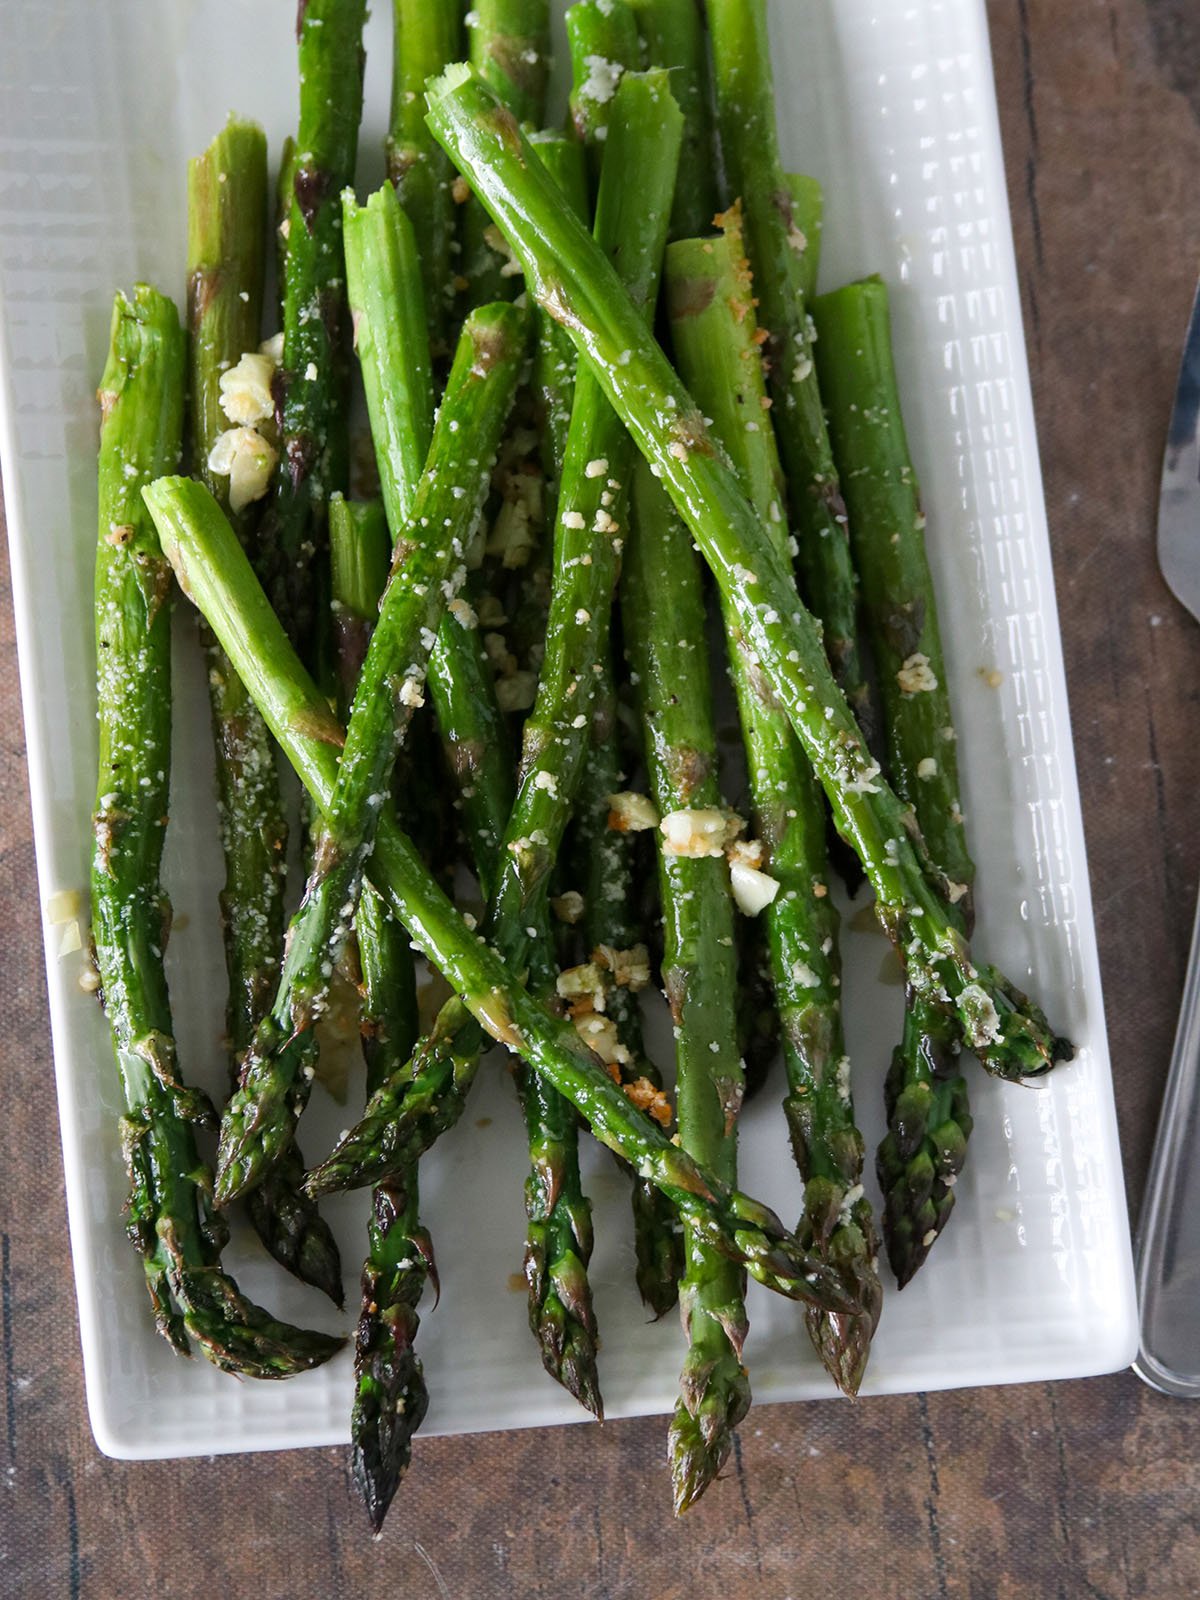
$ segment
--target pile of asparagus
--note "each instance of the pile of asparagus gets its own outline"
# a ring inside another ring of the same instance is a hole
[[[549,6],[536,0],[397,0],[388,184],[361,204],[352,190],[361,107],[365,0],[306,0],[298,17],[300,125],[282,155],[274,208],[281,332],[263,343],[267,146],[257,126],[233,119],[189,170],[187,335],[170,300],[147,286],[116,300],[102,402],[96,607],[101,748],[92,883],[94,953],[124,1090],[130,1224],[161,1333],[239,1375],[283,1378],[329,1359],[340,1341],[282,1324],[244,1297],[221,1265],[228,1209],[240,1200],[270,1253],[341,1304],[341,1268],[318,1198],[358,1186],[373,1190],[354,1354],[353,1469],[375,1528],[382,1524],[428,1402],[415,1340],[434,1253],[420,1213],[420,1162],[461,1115],[488,1045],[508,1050],[528,1132],[526,1275],[530,1322],[548,1372],[602,1415],[579,1136],[588,1127],[630,1173],[638,1289],[657,1315],[678,1301],[688,1342],[668,1450],[678,1511],[717,1475],[751,1399],[744,1360],[746,1274],[801,1303],[812,1343],[838,1386],[858,1391],[881,1307],[876,1234],[850,1092],[829,854],[853,887],[864,877],[906,970],[905,1028],[886,1079],[889,1131],[878,1153],[887,1257],[903,1285],[948,1221],[970,1127],[961,1051],[1007,1079],[1037,1076],[1071,1053],[1031,1001],[970,953],[972,882],[936,608],[891,358],[886,291],[877,278],[816,296],[822,195],[779,164],[764,1],[676,0],[581,0],[566,13],[573,81],[565,132],[546,131]],[[160,880],[171,738],[169,623],[175,584],[203,618],[224,853],[230,1095],[222,1115],[180,1076],[162,962],[171,913]],[[295,1133],[320,1065],[321,1022],[339,974],[356,986],[366,1070],[365,1113],[315,1168],[306,1166]],[[782,1047],[785,1116],[805,1200],[794,1231],[737,1187],[737,1117],[748,1083]],[[285,919],[286,796],[280,754],[303,783],[304,898]],[[638,997],[658,976],[674,1023],[674,1064],[648,1059]],[[736,698],[745,762],[724,759],[714,731],[713,674],[728,669]],[[450,988],[436,1018],[418,1019],[414,949]],[[367,402],[372,461],[356,460],[348,422],[356,366]],[[196,1129],[219,1126],[215,1172],[199,1154]],[[482,915],[454,903],[468,867]]]

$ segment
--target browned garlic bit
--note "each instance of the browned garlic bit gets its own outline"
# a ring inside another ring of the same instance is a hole
[[[664,853],[693,858],[717,857],[725,854],[727,847],[743,831],[744,823],[732,813],[714,807],[677,810],[666,815],[660,823]]]
[[[647,831],[659,825],[658,812],[652,801],[645,795],[632,791],[623,791],[608,795],[609,812],[607,826],[613,832],[634,832]]]
[[[609,973],[615,986],[628,988],[632,992],[638,992],[649,986],[651,979],[648,948],[642,944],[623,950],[601,943],[592,954],[592,962]]]
[[[549,903],[554,914],[558,920],[568,925],[575,925],[582,917],[586,907],[583,895],[578,890],[566,890],[563,894],[551,898]]]

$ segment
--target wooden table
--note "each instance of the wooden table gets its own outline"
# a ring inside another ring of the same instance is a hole
[[[728,1477],[680,1524],[668,1519],[661,1420],[417,1442],[415,1467],[381,1543],[368,1539],[337,1449],[143,1465],[117,1464],[99,1456],[86,1423],[63,1200],[11,618],[7,600],[0,621],[6,733],[0,734],[0,896],[8,932],[0,950],[0,1031],[5,1041],[0,1272],[5,1478],[0,1490],[0,1591],[11,1596],[100,1600],[303,1600],[396,1594],[408,1600],[497,1600],[586,1595],[596,1600],[778,1600],[830,1592],[887,1600],[1059,1600],[1200,1595],[1200,1409],[1159,1397],[1129,1374],[1085,1382],[753,1410]],[[991,0],[989,7],[1066,650],[1129,1194],[1137,1210],[1178,1004],[1200,859],[1200,632],[1165,591],[1151,555],[1163,430],[1200,257],[1200,17],[1192,0]]]

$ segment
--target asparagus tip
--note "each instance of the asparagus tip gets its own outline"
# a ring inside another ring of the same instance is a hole
[[[734,1443],[735,1431],[749,1409],[749,1387],[744,1370],[735,1364],[730,1371],[724,1361],[696,1374],[702,1385],[691,1407],[683,1396],[677,1402],[668,1433],[668,1458],[671,1469],[674,1513],[678,1517],[690,1508],[718,1476]],[[686,1368],[683,1387],[688,1388]]]
[[[296,1327],[276,1320],[242,1294],[232,1279],[216,1267],[181,1270],[174,1285],[175,1295],[184,1310],[186,1327],[213,1365],[240,1376],[270,1379],[288,1378],[326,1363],[344,1346],[345,1338]]]
[[[302,1159],[285,1157],[288,1170],[273,1169],[247,1197],[247,1209],[258,1236],[271,1255],[293,1275],[326,1295],[341,1311],[344,1307],[344,1290],[340,1256],[335,1238],[312,1199],[301,1189]]]

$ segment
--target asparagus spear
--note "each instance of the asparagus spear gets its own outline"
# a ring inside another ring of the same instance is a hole
[[[824,220],[824,194],[820,183],[809,175],[789,174],[784,178],[791,197],[792,224],[803,240],[802,246],[797,240],[801,290],[806,304],[812,301],[817,290]]]
[[[399,538],[411,512],[433,433],[434,399],[429,347],[423,324],[422,295],[415,230],[387,185],[360,207],[349,194],[345,198],[345,242],[349,296],[357,331],[356,345],[363,376],[385,511],[393,538]],[[487,895],[495,878],[495,863],[512,798],[512,767],[506,731],[474,629],[472,608],[459,602],[439,625],[429,664],[429,685],[451,770],[457,780],[464,824],[483,891]]]
[[[228,511],[228,477],[214,475],[208,467],[209,452],[229,423],[221,407],[219,377],[247,351],[256,350],[261,322],[266,184],[266,140],[259,126],[231,119],[202,155],[188,163],[188,312],[192,453],[197,473]],[[221,897],[229,987],[227,1029],[234,1054],[244,1048],[273,982],[283,930],[282,883],[286,838],[270,735],[225,657],[209,636],[206,640],[226,883]],[[249,532],[249,518],[238,519],[243,540]]]
[[[555,532],[555,580],[536,702],[527,722],[518,796],[506,829],[499,881],[489,909],[489,928],[505,959],[519,970],[527,963],[529,911],[544,902],[550,873],[578,790],[601,646],[606,634],[620,551],[620,501],[632,448],[626,430],[610,409],[595,378],[584,373],[576,384]],[[677,158],[680,119],[662,73],[626,74],[614,102],[596,219],[597,248],[615,259],[644,319],[654,303]],[[307,1180],[314,1195],[377,1180],[399,1159],[411,1159],[458,1118],[473,1076],[470,1061],[480,1042],[458,1000],[447,1003],[418,1063],[373,1098],[365,1115]],[[532,161],[557,196],[546,169]]]
[[[591,723],[591,739],[575,815],[575,861],[584,903],[581,920],[586,950],[594,963],[608,952],[634,954],[643,941],[644,929],[639,920],[635,859],[636,834],[609,826],[611,797],[623,788],[618,710],[611,652],[606,650],[595,692]],[[683,1265],[680,1227],[674,1210],[653,1184],[633,1172],[631,1189],[637,1284],[643,1301],[660,1317],[676,1303]],[[611,983],[607,996],[607,1014],[629,1059],[619,1064],[623,1084],[636,1087],[644,1082],[653,1092],[662,1090],[662,1075],[645,1051],[637,990],[628,983]]]
[[[604,1416],[596,1366],[596,1325],[586,1267],[592,1251],[591,1207],[582,1188],[574,1108],[533,1073],[518,1073],[530,1149],[531,1173],[526,1183],[527,1233],[525,1269],[529,1292],[529,1320],[547,1371],[599,1418]],[[561,839],[572,798],[578,790],[586,741],[572,728],[571,762],[565,773],[546,763],[541,753],[550,743],[563,742],[569,692],[561,669],[585,670],[583,654],[573,657],[558,644],[573,620],[594,628],[593,639],[601,637],[616,572],[601,562],[597,575],[608,572],[608,586],[593,624],[587,605],[580,611],[567,564],[579,560],[582,544],[564,526],[556,532],[538,693],[524,730],[525,754],[516,825],[506,836],[510,861],[520,859],[531,840]],[[531,889],[518,872],[506,872],[504,862],[489,922],[499,948],[513,959],[529,959],[532,990],[545,996],[554,990],[546,879]],[[539,783],[557,786],[565,776],[569,796],[555,825],[548,829],[521,814],[535,809]],[[627,182],[632,169],[628,139],[630,95],[617,106],[618,136],[614,166]],[[572,457],[570,425],[564,446],[563,481],[571,505],[578,496],[579,457]],[[657,275],[664,240],[651,226],[655,255],[647,270]],[[616,521],[585,513],[584,526],[594,532]],[[657,89],[649,92],[652,126],[659,127]],[[605,0],[615,22],[620,17],[622,0]],[[585,686],[577,710],[585,716],[590,686]],[[588,415],[588,389],[576,393]],[[570,38],[574,11],[591,9],[584,5],[567,14]],[[609,494],[610,503],[620,503],[619,488]],[[609,412],[602,400],[597,415]]]
[[[549,525],[553,526],[558,487],[564,460],[574,392],[576,359],[574,347],[566,333],[543,311],[538,310],[536,326],[537,338],[534,361],[534,384],[539,398],[541,431],[544,443],[543,466],[546,474]],[[542,133],[532,137],[533,149],[566,198],[575,214],[583,221],[588,215],[587,177],[582,145],[562,135]]]
[[[846,532],[845,508],[825,424],[813,361],[812,343],[803,294],[805,241],[793,218],[791,192],[779,160],[765,0],[710,0],[707,10],[711,38],[716,112],[730,201],[740,198],[745,209],[747,243],[760,307],[760,323],[767,331],[773,418],[788,485],[789,502],[800,542],[800,568],[810,608],[823,623],[826,650],[855,719],[869,731],[870,705],[857,645],[857,585]]]
[[[636,20],[625,0],[579,0],[568,8],[565,19],[572,72],[572,88],[570,94],[570,126],[587,153],[593,184],[598,183],[613,96],[624,72],[638,69],[641,54]]]
[[[805,1183],[805,1207],[797,1233],[854,1281],[867,1314],[855,1319],[811,1312],[806,1320],[816,1350],[839,1386],[853,1395],[860,1386],[881,1304],[881,1290],[874,1264],[878,1246],[871,1209],[862,1189],[863,1141],[854,1121],[840,1005],[839,917],[826,888],[825,810],[819,786],[786,718],[744,646],[739,615],[725,604],[724,621],[746,752],[757,837],[767,847],[763,868],[775,883],[774,898],[763,911],[776,1006],[781,1016],[788,1087],[785,1108],[797,1164]],[[770,427],[749,267],[744,254],[738,207],[726,214],[720,238],[676,242],[668,250],[665,271],[672,343],[679,371],[726,450],[782,565],[787,560],[787,534],[782,514],[783,476]]]
[[[456,222],[452,192],[453,168],[425,124],[424,82],[461,56],[461,18],[458,0],[393,0],[393,68],[390,117],[386,148],[389,177],[421,243],[420,258],[430,345],[438,356],[447,348],[446,331],[453,304],[454,254]]]
[[[91,871],[92,929],[103,994],[125,1101],[121,1137],[130,1180],[127,1232],[141,1255],[157,1329],[184,1355],[192,1338],[215,1365],[247,1376],[284,1377],[320,1364],[338,1350],[341,1340],[281,1324],[244,1297],[219,1264],[228,1229],[211,1207],[211,1174],[197,1153],[194,1127],[215,1120],[206,1096],[184,1084],[178,1070],[163,958],[171,911],[159,877],[169,790],[171,726],[170,572],[139,491],[176,463],[180,449],[185,373],[184,339],[174,305],[151,287],[138,285],[131,300],[116,297],[109,351],[100,389],[99,525],[95,601],[99,715],[99,762]]]
[[[967,935],[972,930],[974,866],[968,851],[960,806],[956,745],[933,584],[925,552],[924,517],[904,427],[892,356],[887,289],[881,279],[874,278],[847,286],[816,301],[821,376],[829,407],[830,428],[847,491],[870,639],[878,670],[891,776],[899,795],[911,806],[933,857],[955,886],[948,916]],[[957,1042],[935,1007],[909,988],[902,1041],[893,1056],[886,1089],[889,1129],[876,1158],[886,1200],[885,1229],[889,1258],[901,1286],[911,1277],[948,1221],[971,1127],[966,1085],[959,1068]]]
[[[743,1264],[755,1279],[792,1299],[813,1299],[834,1309],[854,1310],[848,1291],[824,1264],[805,1254],[769,1208],[727,1185],[673,1144],[662,1129],[633,1105],[568,1022],[551,1016],[520,984],[494,950],[470,930],[387,812],[380,819],[367,874],[421,951],[455,989],[464,1005],[496,1041],[518,1054],[577,1108],[598,1139],[662,1188],[699,1235]],[[328,815],[334,796],[342,731],[295,653],[219,507],[203,487],[185,478],[163,477],[142,491],[168,560],[231,657],[275,737],[319,808]]]
[[[1010,1079],[1037,1076],[1073,1053],[1070,1044],[1053,1033],[1041,1012],[995,968],[973,964],[967,941],[946,914],[947,879],[930,862],[910,813],[881,776],[829,667],[816,620],[796,599],[793,576],[780,561],[698,409],[659,349],[609,263],[560,200],[515,123],[468,66],[454,66],[429,88],[430,125],[491,212],[523,263],[531,295],[565,326],[646,458],[656,468],[728,600],[741,614],[746,642],[791,721],[826,792],[838,830],[859,856],[876,895],[877,915],[902,954],[913,988],[956,1017],[957,1031],[991,1072]]]
[[[578,1126],[575,1108],[536,1072],[520,1063],[517,1076],[529,1143],[530,1171],[525,1184],[527,1227],[524,1261],[530,1329],[538,1343],[545,1370],[597,1418],[603,1421],[603,1405],[596,1362],[597,1328],[587,1270],[593,1247],[591,1204],[583,1189],[578,1150]],[[545,1004],[554,996],[557,970],[545,901],[531,912],[535,934],[529,949],[529,989]]]
[[[302,0],[297,17],[300,112],[296,143],[283,172],[291,180],[287,214],[282,225],[283,365],[276,377],[276,412],[281,443],[271,499],[261,526],[262,547],[272,566],[271,594],[292,635],[312,659],[315,614],[314,564],[325,554],[327,495],[345,486],[348,451],[345,398],[344,295],[340,192],[353,179],[362,102],[364,0]]]
[[[539,125],[543,120],[550,59],[550,9],[548,0],[477,0],[467,17],[471,63],[522,124]]]
[[[518,703],[513,709],[525,710],[530,705],[543,653],[551,582],[552,546],[560,480],[573,400],[576,358],[570,338],[543,311],[536,312],[533,368],[530,381],[532,420],[537,435],[540,475],[528,454],[510,481],[530,486],[524,495],[511,496],[515,510],[524,498],[532,513],[525,518],[521,536],[528,541],[530,529],[539,533],[523,566],[518,569],[515,583],[504,584],[503,556],[495,598],[505,614],[507,644],[517,673],[525,675],[498,679],[497,692]],[[532,135],[533,147],[581,219],[588,215],[588,186],[583,146],[562,134],[543,132]],[[509,539],[501,524],[512,514],[507,500],[494,523],[492,540],[503,550]]]
[[[427,660],[447,601],[453,601],[466,570],[462,562],[487,484],[500,432],[510,404],[524,344],[525,317],[504,305],[474,312],[464,327],[422,480],[396,545],[394,569],[365,661],[339,765],[337,792],[325,814],[304,899],[291,924],[279,988],[243,1062],[240,1083],[222,1117],[216,1192],[222,1203],[253,1187],[288,1146],[311,1086],[315,1022],[325,1004],[333,960],[344,936],[404,729],[414,708],[422,703]]]
[[[227,1025],[232,1075],[268,1005],[277,977],[283,933],[283,879],[287,834],[270,734],[225,655],[204,629],[226,884],[220,896],[229,987]],[[188,300],[192,445],[195,469],[222,505],[227,505],[229,480],[209,470],[209,453],[227,424],[220,402],[220,376],[256,347],[261,323],[266,185],[266,143],[260,127],[232,119],[202,155],[189,163]],[[248,1212],[263,1244],[289,1270],[342,1303],[340,1261],[333,1235],[301,1188],[304,1160],[296,1150],[249,1201]],[[253,542],[253,519],[243,514],[238,527],[244,542]]]
[[[635,471],[631,540],[621,584],[621,607],[628,657],[638,688],[651,793],[663,819],[722,807],[716,774],[716,740],[704,647],[705,627],[702,581],[689,536],[644,462]],[[675,853],[660,835],[659,870],[664,923],[663,980],[674,1023],[679,1134],[682,1147],[732,1185],[736,1177],[736,1120],[744,1092],[735,1007],[737,964],[729,869],[719,845],[716,855]],[[740,1358],[748,1326],[744,1304],[744,1273],[684,1224],[686,1272],[680,1286],[681,1311],[689,1344],[667,1446],[677,1514],[690,1507],[719,1472],[750,1402],[749,1383]]]
[[[414,1343],[419,1324],[417,1309],[428,1276],[436,1278],[430,1237],[420,1223],[416,1167],[373,1191],[367,1254],[361,1277],[362,1307],[355,1335],[355,1392],[351,1415],[352,1472],[375,1532],[379,1530],[411,1456],[411,1440],[427,1413],[428,1393]],[[361,979],[361,1025],[369,1094],[410,1053],[418,1032],[414,961],[407,936],[370,883],[363,883],[354,920]],[[335,495],[330,507],[331,567],[339,673],[339,699],[343,716],[352,702],[389,568],[390,546],[386,520],[379,504],[350,503]]]
[[[470,62],[522,125],[539,126],[544,119],[550,52],[550,0],[482,0],[471,7],[466,16]],[[503,242],[490,227],[489,220],[477,202],[468,201],[463,216],[462,287],[468,306],[517,295],[521,286],[519,272],[514,270]]]
[[[699,0],[629,0],[645,43],[649,64],[670,69],[672,92],[684,115],[684,132],[680,163],[683,181],[678,184],[673,204],[670,238],[675,239],[694,237],[707,231],[718,208],[714,136],[704,18]]]

